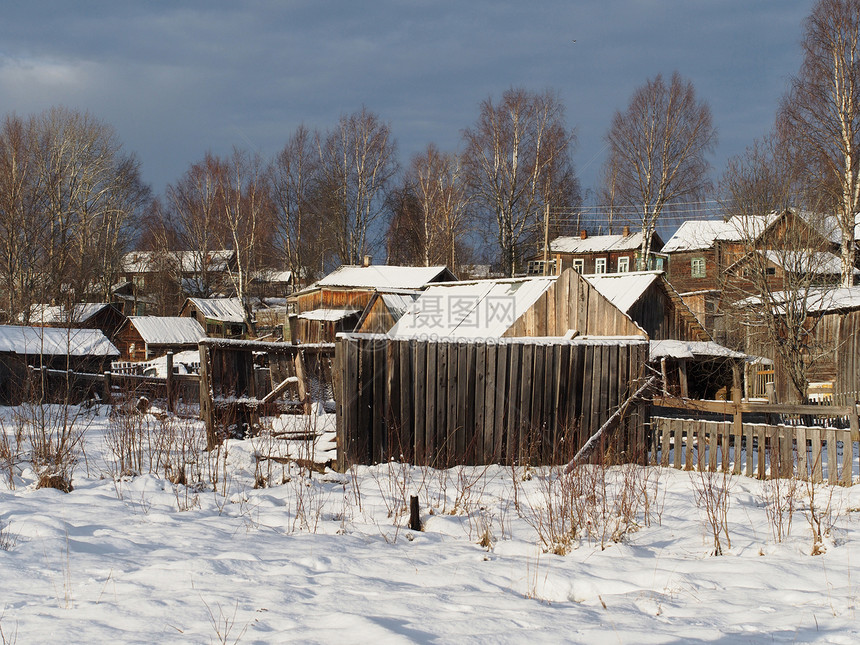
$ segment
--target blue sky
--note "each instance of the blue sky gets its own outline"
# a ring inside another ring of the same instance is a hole
[[[799,70],[802,23],[812,6],[811,0],[605,0],[601,2],[546,1],[542,2],[384,0],[363,2],[288,1],[284,2],[77,2],[37,0],[5,7],[0,27],[0,112],[27,115],[57,104],[88,111],[115,127],[125,148],[138,154],[145,179],[159,193],[208,150],[225,155],[235,144],[271,157],[300,123],[327,130],[340,116],[366,106],[391,124],[403,164],[432,141],[445,150],[458,150],[461,131],[475,121],[479,102],[512,86],[558,90],[579,140],[574,157],[584,190],[594,186],[604,157],[603,138],[613,113],[625,107],[633,90],[648,78],[675,70],[693,81],[701,98],[709,101],[721,137],[713,162],[716,177],[727,160],[769,129],[789,76]]]

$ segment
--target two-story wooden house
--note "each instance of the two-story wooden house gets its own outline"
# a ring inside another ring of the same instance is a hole
[[[544,272],[541,259],[531,262],[529,273],[536,274],[559,274],[567,268],[572,268],[582,274],[621,273],[642,269],[640,258],[642,243],[642,232],[631,233],[628,226],[624,226],[620,234],[601,235],[589,236],[586,230],[582,230],[579,236],[567,236],[555,238],[550,244],[550,253],[552,265]],[[652,238],[652,256],[649,269],[663,270],[663,256],[659,253],[664,243],[656,233]]]

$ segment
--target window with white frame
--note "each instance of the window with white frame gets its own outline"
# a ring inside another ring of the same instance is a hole
[[[630,261],[630,257],[618,257],[618,265],[617,269],[619,273],[629,272]]]
[[[606,273],[607,265],[607,258],[597,258],[595,261],[595,273],[599,274]]]
[[[573,259],[572,265],[574,270],[580,273],[584,273],[584,259],[579,258],[577,259]]]
[[[706,267],[704,258],[698,257],[700,258],[691,258],[691,277],[706,277]]]

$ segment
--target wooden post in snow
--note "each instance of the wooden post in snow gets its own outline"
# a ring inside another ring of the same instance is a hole
[[[176,398],[174,388],[175,383],[173,375],[174,359],[174,355],[173,351],[168,351],[166,355],[166,379],[167,401],[168,412],[175,413],[175,400]]]

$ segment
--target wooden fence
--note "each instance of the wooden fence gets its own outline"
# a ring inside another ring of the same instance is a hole
[[[816,482],[827,481],[833,484],[851,485],[856,471],[860,475],[860,451],[854,449],[860,441],[856,406],[789,405],[698,401],[676,401],[658,399],[654,401],[662,407],[727,414],[733,421],[717,421],[671,418],[651,416],[651,436],[650,463],[682,469],[718,471],[760,478],[789,477],[793,475]],[[811,417],[820,415],[846,417],[849,428],[801,426],[743,422],[743,413],[749,414]]]
[[[206,424],[208,445],[211,449],[226,436],[232,434],[244,434],[245,430],[256,425],[260,412],[310,412],[311,401],[324,402],[333,395],[331,367],[334,351],[334,344],[318,344],[296,345],[288,343],[207,338],[200,342],[200,415]]]
[[[647,360],[648,344],[638,339],[575,340],[522,339],[458,340],[391,339],[383,335],[351,334],[338,336],[334,365],[338,444],[338,467],[342,470],[353,464],[368,464],[396,458],[420,465],[447,467],[457,464],[512,463],[559,463],[570,458],[583,443],[637,386]],[[614,451],[645,456],[646,448],[642,414],[637,408],[624,420],[611,447]]]

